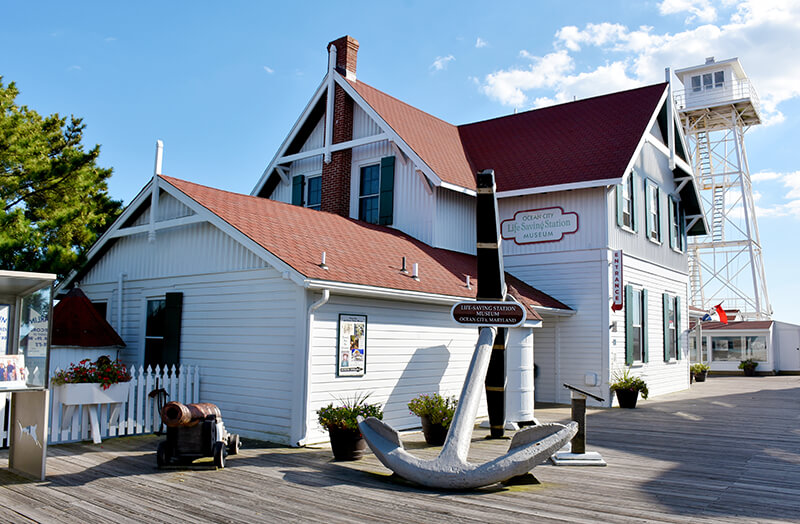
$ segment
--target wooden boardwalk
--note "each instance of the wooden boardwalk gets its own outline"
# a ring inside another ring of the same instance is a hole
[[[800,522],[800,376],[711,378],[689,390],[640,403],[636,410],[589,409],[589,450],[602,452],[608,467],[557,467],[547,464],[532,470],[539,484],[491,487],[465,492],[443,492],[416,487],[395,478],[371,454],[360,462],[333,463],[329,448],[290,449],[251,442],[222,469],[156,469],[155,450],[159,437],[149,436],[110,439],[97,446],[90,443],[51,446],[48,451],[48,479],[44,482],[30,482],[7,472],[7,451],[0,451],[0,522],[44,523],[239,522],[538,522]],[[505,452],[509,441],[484,440],[485,432],[476,429],[470,460],[482,462]],[[569,408],[562,406],[536,408],[541,421],[563,421],[569,417]],[[427,448],[418,433],[406,436],[407,448],[420,455],[435,455],[439,448]]]

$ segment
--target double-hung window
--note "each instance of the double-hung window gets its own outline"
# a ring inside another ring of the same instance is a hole
[[[374,165],[362,166],[360,170],[359,199],[359,220],[374,224],[378,224],[379,218],[380,175],[380,164],[372,164]]]
[[[379,163],[364,165],[359,168],[358,209],[358,218],[363,221],[375,224],[386,225],[392,225],[393,221],[395,156],[381,158]]]
[[[144,365],[153,367],[179,365],[180,336],[181,330],[182,302],[182,293],[178,292],[166,293],[164,298],[149,298],[146,303]]]
[[[630,285],[626,285],[625,289],[626,333],[626,364],[629,365],[635,362],[648,362],[647,299],[647,289],[637,289]]]
[[[683,252],[685,248],[685,227],[683,217],[683,212],[677,199],[670,195],[669,200],[669,237],[670,247],[677,251]]]
[[[320,210],[321,206],[321,188],[322,176],[315,176],[307,178],[307,191],[305,203],[305,207],[317,210]]]
[[[654,242],[660,243],[661,239],[661,224],[660,201],[660,187],[648,179],[645,184],[646,223],[647,237]]]
[[[636,218],[637,199],[636,190],[636,173],[632,171],[624,177],[621,183],[616,187],[617,201],[617,222],[618,226],[634,231],[638,231],[638,226]]]
[[[664,349],[664,361],[677,360],[681,359],[680,338],[680,297],[670,295],[666,293],[662,295],[663,311]]]

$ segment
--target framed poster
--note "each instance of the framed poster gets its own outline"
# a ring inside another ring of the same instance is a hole
[[[365,375],[366,359],[366,339],[367,315],[339,314],[337,364],[337,376],[361,376]]]
[[[5,390],[22,388],[26,388],[27,370],[24,364],[24,356],[20,354],[16,355],[0,355],[0,391]]]

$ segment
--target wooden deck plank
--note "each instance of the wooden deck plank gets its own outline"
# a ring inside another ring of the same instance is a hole
[[[798,522],[800,516],[800,377],[713,377],[690,390],[639,403],[635,410],[589,408],[588,413],[588,450],[599,451],[610,465],[603,468],[539,466],[533,472],[540,484],[506,487],[498,485],[471,491],[436,491],[415,486],[396,478],[371,454],[353,463],[336,463],[327,446],[301,449],[284,448],[247,441],[240,455],[229,457],[226,469],[156,469],[155,448],[163,437],[147,436],[106,439],[100,446],[83,442],[49,447],[47,481],[30,483],[7,471],[7,451],[0,451],[0,522],[38,522],[228,522],[399,522],[474,523],[490,521],[593,522]],[[504,453],[510,441],[485,440],[486,430],[475,429],[469,460],[483,462]],[[410,451],[420,457],[435,457],[439,449],[425,446],[419,433],[402,436]],[[537,407],[537,418],[544,422],[569,420],[569,408],[564,406]]]

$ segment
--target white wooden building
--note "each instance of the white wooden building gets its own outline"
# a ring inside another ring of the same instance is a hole
[[[474,239],[475,172],[495,169],[503,234],[504,263],[513,295],[528,308],[529,324],[515,331],[508,355],[509,396],[517,409],[530,390],[530,355],[535,346],[536,400],[568,402],[564,382],[584,387],[612,402],[608,388],[613,373],[631,364],[656,396],[688,387],[686,235],[705,233],[706,225],[666,83],[461,126],[451,125],[377,90],[355,77],[358,42],[345,36],[329,45],[329,65],[325,77],[249,196],[233,194],[166,177],[154,177],[89,254],[89,263],[71,278],[94,300],[109,302],[108,316],[127,344],[122,358],[140,364],[165,358],[203,366],[201,400],[219,403],[227,426],[242,434],[297,445],[325,438],[313,419],[316,408],[353,391],[369,391],[387,406],[387,420],[398,428],[418,426],[404,406],[415,394],[434,391],[457,394],[476,338],[475,330],[456,326],[449,318],[450,305],[475,294]],[[366,317],[366,372],[360,376],[341,376],[337,355],[343,315]],[[613,269],[623,270],[616,289]]]

